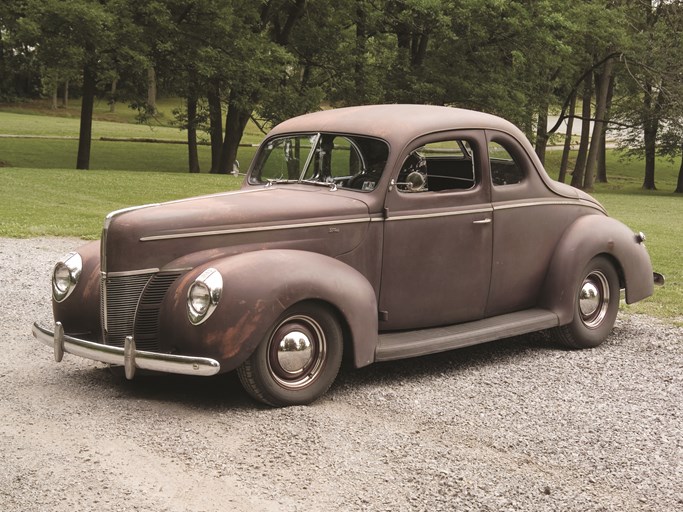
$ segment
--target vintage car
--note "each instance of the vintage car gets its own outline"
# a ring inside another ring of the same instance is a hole
[[[88,243],[55,265],[52,280],[54,327],[34,325],[33,335],[53,348],[57,362],[67,353],[123,367],[129,380],[138,369],[203,376],[236,370],[247,393],[273,407],[309,403],[324,394],[336,378],[343,356],[357,368],[378,362],[424,355],[546,329],[557,341],[571,348],[596,347],[608,336],[615,322],[622,288],[628,304],[650,296],[656,280],[642,235],[609,217],[602,206],[588,194],[550,179],[520,129],[493,115],[446,107],[410,105],[376,105],[322,111],[291,119],[273,128],[258,150],[240,191],[122,209],[106,216],[100,242]]]

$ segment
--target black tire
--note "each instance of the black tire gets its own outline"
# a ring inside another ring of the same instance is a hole
[[[238,368],[238,376],[245,390],[255,399],[271,406],[305,405],[312,402],[324,394],[335,380],[341,364],[343,352],[343,342],[342,331],[335,315],[329,308],[321,304],[312,302],[303,302],[291,307],[281,315],[268,332],[253,354]]]
[[[556,328],[552,331],[558,341],[569,348],[578,349],[595,347],[601,344],[611,332],[617,316],[620,297],[619,278],[613,265],[607,258],[601,256],[593,258],[583,271],[581,280],[577,284],[574,302],[574,317],[571,323]]]

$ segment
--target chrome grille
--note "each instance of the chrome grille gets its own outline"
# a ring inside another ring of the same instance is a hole
[[[126,336],[133,335],[135,315],[140,297],[145,287],[155,273],[150,271],[149,273],[137,273],[129,275],[102,276],[102,299],[101,310],[105,344],[123,347]]]
[[[136,343],[136,347],[141,350],[155,351],[159,351],[159,312],[160,306],[169,288],[181,274],[179,271],[174,273],[160,273],[153,276],[145,288],[139,302],[135,321],[134,336]]]

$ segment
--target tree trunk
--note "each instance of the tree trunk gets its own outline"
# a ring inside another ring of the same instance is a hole
[[[222,147],[219,173],[224,174],[232,172],[234,164],[237,158],[237,154],[240,142],[245,128],[252,112],[238,108],[234,103],[230,102],[228,106],[226,117],[226,122],[225,139]]]
[[[111,113],[114,113],[116,108],[116,96],[117,80],[115,77],[112,81],[111,85],[109,102],[110,110]]]
[[[76,169],[89,169],[92,131],[92,118],[96,88],[96,73],[93,65],[89,63],[85,63],[83,73],[83,84],[79,139],[78,151]]]
[[[150,66],[147,71],[148,81],[147,106],[149,114],[154,115],[156,112],[157,86],[156,79],[156,75],[154,67]]]
[[[592,191],[594,186],[596,169],[597,167],[601,141],[604,137],[606,108],[608,89],[613,67],[613,59],[609,59],[604,65],[601,73],[596,76],[596,104],[594,128],[589,151],[586,162],[586,167],[583,186],[584,190]]]
[[[589,73],[584,81],[584,88],[582,96],[582,129],[580,143],[577,158],[572,176],[571,185],[576,188],[581,188],[583,184],[586,161],[590,139],[590,122],[591,110],[592,88],[592,77]]]
[[[660,123],[661,107],[663,100],[664,88],[660,85],[658,94],[656,98],[651,97],[655,88],[649,82],[646,86],[646,93],[643,99],[644,104],[645,120],[643,124],[643,139],[645,151],[645,174],[642,188],[648,190],[656,190],[655,181],[656,149],[657,135]]]
[[[567,120],[567,124],[565,136],[563,152],[559,172],[558,181],[564,183],[566,178],[566,174],[568,166],[569,155],[571,150],[571,144],[573,127],[575,106],[576,106],[576,93],[574,93],[570,99],[569,114],[570,114]]]
[[[656,142],[657,128],[650,125],[644,131],[645,161],[645,174],[642,188],[648,190],[656,190],[655,181],[656,148]]]
[[[69,96],[69,80],[66,80],[64,86],[64,93],[62,103],[63,108],[68,108]]]
[[[58,106],[57,104],[58,102],[58,84],[56,81],[55,83],[52,90],[51,108],[52,110],[56,110]]]
[[[681,155],[682,155],[680,168],[679,169],[679,173],[677,183],[677,188],[675,189],[675,193],[678,193],[683,194],[683,143],[681,146]]]
[[[606,101],[605,122],[604,129],[602,130],[600,144],[599,148],[598,165],[596,180],[596,182],[603,183],[607,183],[606,154],[606,134],[609,124],[614,88],[614,74],[612,73],[609,82]]]
[[[535,151],[542,164],[545,164],[545,157],[548,138],[547,128],[548,108],[548,104],[545,103],[539,107],[539,110],[536,130]]]
[[[197,138],[197,132],[196,128],[197,120],[197,95],[193,89],[188,95],[187,102],[187,132],[188,148],[189,170],[190,173],[200,173],[200,167],[198,155]]]
[[[220,169],[221,152],[223,135],[222,120],[222,114],[220,96],[220,84],[218,78],[213,78],[209,81],[207,93],[207,99],[209,106],[209,110],[210,130],[209,130],[211,145],[211,164],[210,173],[218,173]]]

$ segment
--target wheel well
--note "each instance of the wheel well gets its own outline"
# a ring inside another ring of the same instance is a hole
[[[611,254],[605,253],[597,255],[605,258],[610,261],[614,268],[617,274],[619,281],[619,285],[621,289],[624,289],[626,285],[625,276],[623,269],[618,259]]]
[[[351,329],[346,318],[335,304],[321,299],[306,299],[291,305],[290,307],[305,303],[312,303],[324,306],[332,312],[337,320],[342,331],[343,345],[343,361],[349,361],[353,364],[355,352]]]

